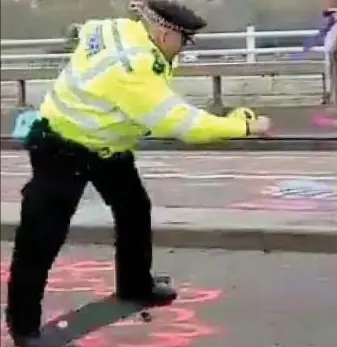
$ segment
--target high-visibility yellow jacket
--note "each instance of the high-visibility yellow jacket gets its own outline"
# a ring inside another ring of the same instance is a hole
[[[150,39],[145,28],[141,22],[123,18],[112,20],[92,20],[85,23],[79,34],[79,43],[68,64],[57,79],[52,89],[47,94],[40,108],[41,114],[49,120],[51,128],[65,138],[79,143],[96,152],[104,148],[112,152],[133,149],[141,137],[151,132],[152,136],[163,137],[175,137],[189,143],[205,143],[228,137],[242,137],[246,135],[246,120],[241,117],[233,117],[223,118],[212,115],[188,104],[171,89],[169,82],[172,75],[172,66],[165,59],[159,50]]]

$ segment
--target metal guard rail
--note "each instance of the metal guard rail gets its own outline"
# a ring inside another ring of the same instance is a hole
[[[323,61],[315,61],[309,62],[305,61],[287,62],[277,62],[272,62],[240,63],[196,63],[182,64],[175,70],[175,75],[181,77],[211,77],[213,86],[213,103],[216,108],[221,110],[222,106],[222,77],[231,76],[236,76],[240,77],[249,76],[266,76],[289,75],[318,75],[322,76],[323,93],[323,101],[327,102],[328,96],[325,65]],[[1,81],[17,81],[19,89],[18,102],[19,106],[26,106],[26,81],[35,80],[52,80],[56,78],[60,71],[60,66],[48,67],[41,66],[31,67],[7,66],[1,68]]]
[[[222,107],[221,76],[243,76],[308,75],[321,75],[323,86],[323,102],[328,102],[328,92],[333,92],[332,98],[337,104],[337,64],[336,59],[328,58],[325,54],[325,60],[319,61],[294,61],[280,62],[274,61],[256,62],[256,55],[267,53],[303,53],[303,47],[290,47],[256,48],[256,38],[303,37],[314,37],[319,30],[273,31],[266,31],[256,32],[254,26],[248,26],[245,32],[217,33],[206,33],[197,35],[197,39],[234,39],[245,38],[247,47],[241,49],[184,51],[185,53],[203,56],[217,55],[242,54],[246,55],[246,63],[195,63],[181,64],[176,71],[177,76],[193,77],[200,76],[212,77],[213,85],[213,104]],[[5,81],[19,81],[19,105],[26,105],[26,80],[39,79],[54,79],[68,58],[69,54],[48,54],[10,55],[1,55],[1,79]],[[1,48],[6,49],[39,46],[52,46],[65,44],[67,38],[58,38],[56,39],[28,40],[1,40]],[[313,47],[314,51],[323,52],[322,47]],[[330,59],[330,65],[334,68],[327,70],[327,59]],[[22,66],[24,62],[27,66]]]
[[[246,31],[244,32],[236,32],[214,33],[205,33],[197,34],[195,38],[200,40],[207,39],[237,39],[250,37],[259,38],[291,37],[311,37],[316,35],[320,32],[317,30],[292,30],[284,31],[280,30],[274,31],[264,31],[256,32],[254,26],[247,26]],[[67,38],[54,38],[50,39],[22,39],[24,40],[16,39],[1,39],[1,48],[18,47],[44,46],[49,45],[58,45],[66,43]]]
[[[262,48],[257,47],[256,39],[261,38],[307,38],[314,37],[320,32],[317,30],[291,30],[285,31],[281,30],[271,31],[256,31],[255,26],[249,25],[244,32],[237,32],[203,33],[196,35],[196,39],[202,41],[206,39],[219,40],[245,39],[245,47],[240,49],[224,50],[206,50],[184,51],[181,55],[192,55],[196,56],[218,54],[242,54],[246,55],[247,62],[251,63],[256,61],[256,55],[260,53],[276,53],[287,52],[291,53],[295,52],[293,47],[286,48],[282,47]],[[1,40],[1,49],[37,47],[48,47],[63,45],[69,40],[76,43],[76,39],[69,37],[67,38],[39,39],[21,40]],[[70,27],[81,27],[81,23],[73,23]],[[296,52],[303,52],[302,44],[301,47],[296,47]],[[321,51],[321,47],[315,47],[310,49],[312,50]]]
[[[296,75],[319,75],[324,73],[324,63],[321,61],[298,61],[294,62],[258,62],[250,64],[244,63],[217,63],[215,62],[207,63],[180,64],[173,74],[178,77],[197,77],[236,76],[240,77],[249,76],[257,76]],[[1,81],[15,81],[20,79],[27,80],[51,80],[56,78],[60,71],[60,67],[39,67],[7,67],[1,69]]]

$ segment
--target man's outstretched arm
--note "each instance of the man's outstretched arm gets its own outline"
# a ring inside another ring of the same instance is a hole
[[[248,120],[245,115],[246,109],[239,110],[235,116],[223,117],[216,116],[196,107],[192,106],[187,103],[171,89],[163,76],[153,71],[154,60],[151,54],[145,54],[132,63],[133,68],[131,72],[118,72],[119,76],[114,75],[114,82],[110,88],[111,95],[118,95],[118,98],[114,97],[118,107],[134,121],[150,130],[153,136],[162,137],[174,137],[188,143],[204,143],[217,141],[223,138],[242,137],[259,132],[263,126],[261,120],[257,120],[255,116]]]

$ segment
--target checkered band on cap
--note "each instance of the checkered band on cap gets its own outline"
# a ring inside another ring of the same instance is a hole
[[[146,6],[142,8],[141,13],[142,16],[145,20],[154,22],[155,23],[162,26],[175,31],[183,33],[187,35],[193,35],[195,32],[191,30],[185,28],[181,26],[176,25],[170,22],[157,13],[151,9]]]
[[[336,21],[337,21],[337,8],[331,8],[330,11],[334,13],[332,14]]]
[[[337,18],[337,7],[335,8],[329,8],[324,11],[326,13],[333,16],[336,20]]]

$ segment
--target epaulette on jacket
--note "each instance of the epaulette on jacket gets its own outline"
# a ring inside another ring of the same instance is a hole
[[[152,53],[154,56],[154,60],[152,68],[153,72],[158,75],[161,75],[165,73],[166,66],[165,62],[158,51],[155,48],[154,50],[153,48]]]

